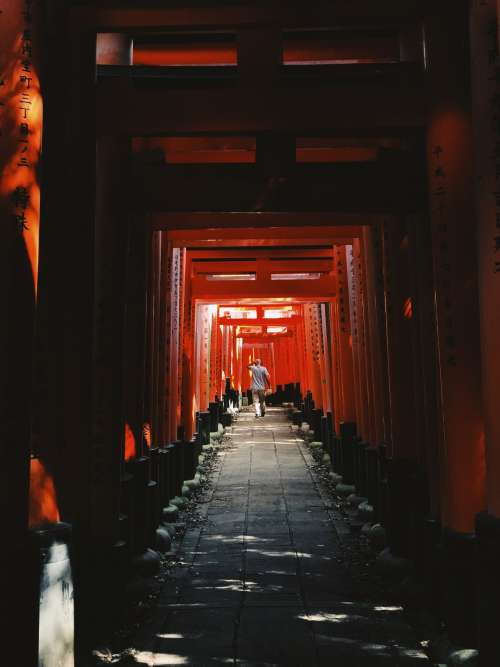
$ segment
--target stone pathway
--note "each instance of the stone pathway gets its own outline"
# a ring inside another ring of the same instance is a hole
[[[411,628],[405,624],[400,608],[356,599],[354,587],[342,563],[341,545],[326,503],[319,492],[309,468],[310,455],[303,443],[292,431],[282,409],[270,408],[264,419],[256,420],[251,412],[242,413],[232,428],[232,446],[225,450],[213,491],[204,508],[207,520],[201,528],[188,530],[180,549],[185,566],[162,592],[153,619],[136,640],[136,660],[145,665],[221,665],[264,666],[271,665],[348,667],[429,665],[419,648]]]

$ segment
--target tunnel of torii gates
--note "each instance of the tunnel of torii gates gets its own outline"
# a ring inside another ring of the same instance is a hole
[[[228,426],[250,387],[248,364],[259,357],[271,373],[271,404],[287,404],[293,422],[308,424],[330,453],[333,470],[373,505],[374,519],[386,528],[390,555],[411,561],[428,605],[439,615],[452,642],[480,648],[482,666],[500,665],[497,620],[500,603],[500,236],[497,3],[493,0],[425,2],[398,0],[319,3],[313,12],[285,6],[153,8],[140,3],[78,3],[11,0],[0,5],[0,303],[1,429],[2,569],[9,612],[1,617],[24,629],[26,642],[1,647],[7,664],[37,664],[17,652],[38,652],[38,615],[56,613],[34,600],[40,592],[36,577],[44,564],[73,563],[77,641],[84,645],[92,629],[112,618],[130,566],[153,545],[163,510],[195,473],[201,449],[220,424]],[[66,610],[74,595],[67,564],[61,604]],[[334,26],[328,45],[318,26]],[[207,46],[207,33],[225,37]]]

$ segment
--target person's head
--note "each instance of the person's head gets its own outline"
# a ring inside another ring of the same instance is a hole
[[[261,360],[259,359],[255,359],[254,363],[257,367],[258,366],[261,364]]]

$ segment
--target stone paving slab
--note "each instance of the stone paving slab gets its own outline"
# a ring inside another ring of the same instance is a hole
[[[412,630],[404,621],[402,610],[356,599],[353,584],[343,564],[340,534],[347,533],[349,527],[333,519],[331,500],[324,498],[311,470],[312,458],[301,440],[294,433],[281,408],[269,408],[264,419],[256,420],[250,411],[242,413],[231,429],[232,445],[221,451],[219,472],[214,474],[215,487],[203,506],[205,524],[188,530],[180,549],[184,569],[174,584],[166,583],[150,625],[140,630],[137,645],[146,657],[144,663],[154,667],[167,664],[265,666],[280,665],[311,667],[376,667],[380,665],[391,667],[429,664],[425,655],[420,651]]]

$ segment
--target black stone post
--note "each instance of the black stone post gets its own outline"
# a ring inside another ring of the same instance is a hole
[[[217,402],[209,402],[210,424],[210,432],[216,432],[218,429],[218,422],[219,410]]]
[[[369,446],[366,442],[359,440],[355,441],[355,446],[357,457],[357,473],[356,486],[357,494],[364,497],[367,497],[367,480],[366,457],[366,452]]]
[[[500,646],[499,637],[498,614],[500,595],[500,519],[482,511],[476,518],[477,554],[478,604],[480,667],[487,667],[491,665],[500,664]]]
[[[454,644],[472,649],[478,646],[478,624],[477,620],[478,602],[478,553],[476,537],[472,534],[458,533],[445,528],[442,534],[440,579],[442,583],[441,597],[443,618],[449,639]],[[498,638],[498,622],[496,633]]]
[[[343,481],[347,484],[354,484],[355,463],[354,456],[355,445],[354,444],[354,440],[356,436],[356,431],[355,424],[351,422],[340,422],[340,428],[342,469]]]
[[[204,412],[200,412],[200,426],[199,431],[201,435],[201,439],[202,445],[207,445],[210,441],[210,426],[211,426],[210,422],[211,418],[210,416],[210,412],[206,411],[202,411]]]
[[[378,448],[374,447],[367,447],[365,454],[366,462],[366,495],[368,498],[370,503],[374,508],[374,518],[377,518],[378,498],[379,470],[379,457]]]

